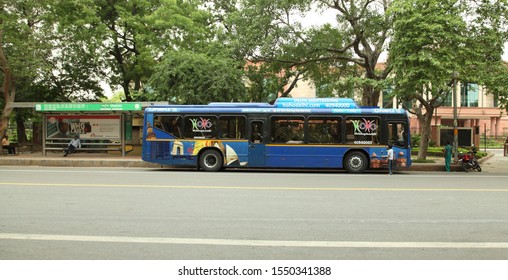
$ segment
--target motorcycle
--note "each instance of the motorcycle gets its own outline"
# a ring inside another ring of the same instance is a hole
[[[467,172],[471,171],[476,169],[479,172],[481,172],[481,167],[473,152],[469,152],[464,154],[460,153],[458,156],[459,161],[461,161],[462,168]]]

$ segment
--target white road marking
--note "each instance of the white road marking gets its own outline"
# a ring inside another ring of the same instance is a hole
[[[149,243],[162,244],[195,245],[232,246],[280,247],[309,247],[332,248],[418,248],[441,249],[508,249],[508,242],[386,242],[354,241],[303,241],[281,240],[255,240],[221,239],[189,238],[138,237],[106,236],[61,235],[28,234],[0,233],[0,240],[46,241],[89,242],[130,243]]]
[[[410,191],[431,192],[508,192],[508,188],[441,188],[437,187],[433,188],[409,188],[405,187],[395,188],[371,187],[310,187],[270,186],[189,186],[167,185],[144,185],[138,184],[134,185],[126,184],[91,184],[59,183],[33,183],[11,182],[0,182],[0,186],[39,187],[48,187],[71,188],[77,187],[98,188],[147,188],[170,189],[217,189],[240,190],[274,190],[297,191],[368,191],[385,192],[389,191],[394,192],[406,192]]]

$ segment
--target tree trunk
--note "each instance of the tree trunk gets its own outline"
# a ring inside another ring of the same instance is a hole
[[[422,114],[421,109],[418,113],[417,111],[417,116],[419,121],[421,125],[421,132],[420,145],[417,159],[420,160],[425,160],[427,156],[427,150],[428,150],[431,131],[431,124],[434,108],[432,107],[426,107],[429,109],[424,113],[426,114]]]
[[[124,89],[125,101],[130,102],[132,102],[132,98],[129,87],[130,81],[131,80],[124,80],[124,82],[122,84],[122,88]]]
[[[380,95],[380,90],[375,89],[372,85],[366,85],[363,87],[363,91],[361,105],[364,106],[378,106],[379,99]]]
[[[28,141],[26,134],[26,129],[25,127],[23,115],[17,111],[16,114],[16,118],[17,136],[17,140],[19,145],[22,144],[29,142]]]
[[[6,56],[3,49],[3,44],[2,40],[3,36],[3,31],[0,27],[0,70],[3,75],[3,86],[2,90],[4,101],[4,108],[2,108],[2,114],[0,122],[0,137],[3,137],[7,131],[9,120],[12,110],[11,103],[14,102],[15,96],[15,90],[14,79]]]

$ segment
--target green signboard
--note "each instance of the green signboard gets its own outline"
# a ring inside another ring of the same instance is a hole
[[[36,105],[36,111],[66,112],[87,111],[139,111],[143,109],[141,103],[41,103]]]

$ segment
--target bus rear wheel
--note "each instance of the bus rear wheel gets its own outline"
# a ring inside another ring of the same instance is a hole
[[[216,150],[210,149],[203,152],[200,157],[199,164],[200,162],[200,167],[205,171],[211,171],[213,172],[221,170],[223,166],[223,158],[220,152]]]
[[[357,151],[353,151],[355,152],[348,153],[347,155],[344,163],[346,171],[350,173],[361,173],[365,171],[367,167],[368,163],[366,156],[361,152]]]

